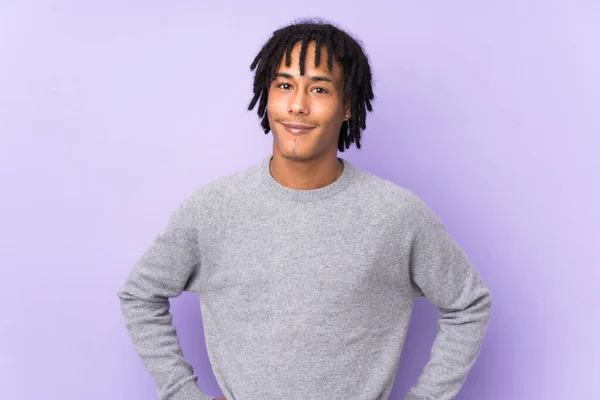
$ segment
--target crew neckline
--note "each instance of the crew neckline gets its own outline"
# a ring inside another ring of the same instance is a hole
[[[337,157],[343,164],[343,170],[341,175],[333,182],[328,185],[321,188],[304,190],[289,188],[281,184],[271,175],[270,168],[270,162],[272,159],[272,154],[264,158],[260,164],[260,172],[261,180],[269,192],[281,199],[303,202],[316,201],[328,198],[344,190],[352,180],[355,174],[355,168],[350,162],[341,157]]]

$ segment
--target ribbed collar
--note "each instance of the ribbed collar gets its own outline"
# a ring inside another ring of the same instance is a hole
[[[343,158],[339,157],[337,158],[343,162],[344,167],[342,173],[338,179],[325,187],[315,189],[305,190],[292,189],[282,185],[274,179],[270,172],[270,162],[273,155],[269,155],[262,160],[259,167],[261,181],[265,188],[280,199],[287,200],[291,200],[301,202],[317,201],[331,197],[345,189],[355,176],[355,167],[349,162]]]

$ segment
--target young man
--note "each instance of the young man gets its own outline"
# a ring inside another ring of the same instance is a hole
[[[404,398],[416,400],[449,399],[458,393],[477,357],[490,318],[491,298],[488,288],[461,249],[449,235],[439,218],[413,192],[358,169],[336,154],[354,143],[360,148],[360,137],[373,96],[370,65],[360,45],[344,32],[329,24],[308,21],[277,30],[250,66],[255,71],[254,96],[248,109],[258,106],[264,132],[273,134],[273,153],[245,171],[207,183],[190,194],[171,215],[167,225],[135,265],[119,294],[123,313],[137,352],[157,383],[159,398],[173,400],[206,400],[211,398],[199,389],[191,365],[184,359],[169,310],[169,299],[189,290],[199,295],[209,360],[226,400],[308,399],[386,400],[391,392],[415,297],[425,296],[440,309],[439,330],[428,362],[418,382]]]

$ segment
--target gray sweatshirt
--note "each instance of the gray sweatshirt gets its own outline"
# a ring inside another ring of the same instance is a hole
[[[186,291],[198,294],[209,360],[220,388],[227,400],[296,400],[318,399],[386,400],[392,389],[415,298],[423,295],[439,309],[439,329],[427,365],[405,400],[452,399],[461,388],[478,355],[490,319],[491,295],[485,283],[436,215],[411,191],[364,171],[342,158],[343,174],[328,186],[312,190],[294,190],[281,185],[269,173],[270,156],[243,171],[210,181],[189,194],[171,214],[166,226],[136,263],[118,294],[127,329],[140,358],[156,382],[160,400],[212,400],[197,385],[197,376],[182,354],[169,309],[169,299]]]

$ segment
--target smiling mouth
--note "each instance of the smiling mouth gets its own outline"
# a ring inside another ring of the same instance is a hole
[[[308,133],[313,129],[316,127],[314,126],[299,124],[291,124],[281,123],[285,130],[292,134],[293,135],[302,135]]]

